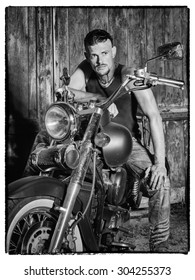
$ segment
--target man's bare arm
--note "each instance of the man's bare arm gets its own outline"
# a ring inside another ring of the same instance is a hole
[[[79,90],[72,88],[69,87],[69,90],[75,95],[74,100],[78,102],[87,102],[92,99],[96,99],[100,101],[107,99],[104,97],[101,96],[103,95],[96,93],[92,93],[84,91]]]
[[[95,93],[86,92],[86,85],[85,76],[83,72],[80,68],[77,68],[73,74],[71,76],[70,83],[68,87],[70,91],[74,93],[75,97],[75,101],[80,102],[86,102],[93,98],[101,101],[101,100],[105,100],[105,98],[104,96],[103,98],[101,94]]]
[[[154,158],[154,164],[151,168],[152,173],[151,180],[151,187],[152,189],[159,188],[164,185],[164,180],[166,176],[165,159],[165,145],[163,129],[162,120],[153,94],[150,88],[146,90],[143,90],[135,92],[134,93],[137,99],[144,114],[148,117],[150,125],[151,135],[153,143],[155,160]]]

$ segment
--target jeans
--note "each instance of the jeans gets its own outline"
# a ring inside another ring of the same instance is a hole
[[[170,218],[170,182],[168,176],[165,181],[164,187],[157,190],[149,197],[149,213],[150,235],[150,248],[151,250],[157,245],[167,240],[169,236]],[[139,176],[143,176],[144,172],[147,168],[153,164],[153,157],[151,153],[137,140],[133,137],[133,147],[132,152],[129,158],[127,163],[134,172]]]

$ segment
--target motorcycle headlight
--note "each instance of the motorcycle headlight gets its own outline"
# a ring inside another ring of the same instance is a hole
[[[64,103],[55,103],[50,106],[46,113],[45,118],[45,123],[46,129],[48,133],[53,139],[58,140],[63,140],[74,134],[77,130],[77,123],[75,111],[73,107],[68,104]]]

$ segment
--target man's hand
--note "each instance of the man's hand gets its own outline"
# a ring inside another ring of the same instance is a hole
[[[167,172],[165,166],[160,164],[155,164],[147,168],[147,170],[145,172],[145,179],[149,174],[149,172],[151,172],[151,176],[150,178],[149,185],[151,190],[157,190],[164,186],[166,177],[167,176]]]

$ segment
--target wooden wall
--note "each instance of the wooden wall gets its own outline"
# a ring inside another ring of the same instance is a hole
[[[53,101],[53,91],[60,86],[60,76],[64,67],[68,68],[71,74],[74,70],[77,64],[83,60],[84,56],[83,40],[87,32],[95,28],[102,28],[108,30],[113,36],[118,51],[117,58],[122,63],[138,68],[144,66],[145,60],[155,55],[157,47],[162,44],[174,41],[179,41],[183,44],[185,57],[183,61],[166,62],[158,61],[150,63],[149,70],[164,76],[184,80],[186,85],[184,91],[170,87],[160,86],[154,88],[154,93],[163,118],[166,140],[166,150],[171,169],[171,178],[173,191],[172,201],[181,200],[186,189],[188,178],[188,97],[189,91],[188,86],[189,72],[188,63],[189,33],[188,29],[189,11],[186,7],[168,7],[163,7],[52,7],[7,7],[6,12],[6,70],[7,124],[7,134],[9,142],[8,151],[7,179],[11,180],[20,177],[34,137],[36,132],[40,129],[46,108]]]

